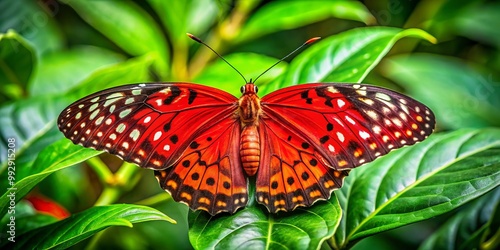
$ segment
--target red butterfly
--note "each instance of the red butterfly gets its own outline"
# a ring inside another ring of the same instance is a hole
[[[299,206],[311,206],[315,201],[329,199],[333,190],[340,188],[349,170],[365,163],[369,162],[393,149],[421,141],[431,134],[435,123],[434,115],[426,106],[407,96],[387,89],[361,84],[344,84],[322,83],[302,84],[281,89],[264,96],[261,100],[257,95],[257,86],[250,82],[241,87],[242,95],[239,99],[228,93],[211,87],[187,83],[157,83],[128,85],[104,90],[86,97],[72,104],[61,113],[58,119],[59,129],[72,141],[83,146],[106,151],[139,166],[156,170],[155,174],[161,186],[171,194],[174,200],[185,203],[194,210],[204,210],[213,215],[222,212],[233,212],[246,205],[248,200],[247,177],[255,177],[257,201],[267,207],[270,212],[290,211]]]

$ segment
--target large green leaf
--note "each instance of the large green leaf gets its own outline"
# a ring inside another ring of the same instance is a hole
[[[420,249],[424,250],[429,249],[447,249],[451,250],[456,249],[479,249],[490,224],[494,224],[492,222],[494,210],[499,208],[500,202],[500,188],[496,188],[496,189],[479,198],[460,211],[439,228],[439,230],[423,243]],[[496,231],[500,230],[498,223],[496,226]],[[494,231],[493,234],[498,233]]]
[[[417,29],[405,29],[386,27],[369,27],[367,28],[358,28],[343,32],[337,35],[331,36],[314,44],[299,55],[292,61],[282,82],[287,85],[293,84],[317,82],[345,82],[358,83],[363,81],[366,76],[380,61],[387,53],[397,41],[405,37],[415,37],[434,42],[434,38],[424,31]]]
[[[338,202],[334,196],[328,201],[322,201],[307,209],[299,208],[293,212],[273,214],[267,213],[261,205],[256,205],[253,200],[243,209],[232,215],[225,214],[212,217],[205,212],[199,212],[191,213],[189,219],[190,228],[189,235],[191,243],[195,249],[318,249],[319,245],[326,239],[332,236],[340,221],[341,211]]]
[[[20,36],[13,30],[9,30],[6,34],[0,34],[0,84],[2,91],[2,95],[13,100],[19,98],[25,94],[28,83],[32,73],[33,68],[36,62],[36,56],[32,47],[25,39]]]
[[[0,213],[1,215],[5,214],[12,203],[12,201],[18,201],[40,182],[53,172],[63,169],[86,160],[102,153],[102,152],[87,148],[75,145],[70,141],[66,139],[62,139],[46,148],[40,153],[30,169],[29,170],[30,175],[22,176],[15,171],[15,180],[9,183],[9,189],[4,189],[5,191],[0,198]],[[14,192],[15,196],[12,196],[12,192]]]
[[[229,65],[221,60],[218,61],[206,67],[193,81],[197,83],[218,88],[226,91],[236,96],[241,96],[240,87],[246,83],[236,71],[231,69]],[[250,53],[236,53],[225,56],[226,60],[230,62],[235,68],[239,69],[248,82],[251,78],[255,79],[257,77],[269,67],[278,61],[278,59],[258,54]],[[282,62],[267,72],[260,78],[258,80],[257,84],[259,87],[259,94],[262,95],[266,93],[266,83],[282,74],[286,67],[286,63]]]
[[[126,204],[113,204],[115,205],[93,207],[81,212],[61,221],[30,231],[16,237],[16,242],[4,247],[11,249],[42,249],[57,248],[61,249],[68,248],[102,230],[112,226],[121,226],[132,227],[134,223],[149,221],[163,220],[172,223],[177,223],[167,216],[155,209],[145,206]]]
[[[500,126],[500,84],[494,82],[492,73],[482,73],[468,66],[465,61],[450,57],[428,54],[413,54],[409,55],[391,57],[384,63],[383,74],[403,86],[415,97],[426,104],[435,112],[439,122],[444,126],[456,129],[466,127],[484,127],[493,125]]]
[[[498,186],[500,182],[500,129],[484,129],[480,130],[465,129],[457,131],[431,135],[427,140],[411,147],[400,149],[365,166],[353,170],[342,188],[335,192],[345,214],[331,244],[339,248],[343,248],[364,237],[436,216],[452,210]]]
[[[293,29],[330,18],[336,18],[359,21],[368,24],[374,24],[376,20],[362,3],[354,1],[275,1],[267,4],[260,8],[255,14],[251,15],[247,23],[243,28],[241,32],[236,39],[240,41],[256,38],[256,37],[282,30]]]
[[[89,46],[81,46],[66,50],[43,54],[40,58],[40,61],[33,75],[32,81],[29,86],[29,91],[31,95],[55,94],[65,92],[89,76],[93,72],[99,69],[124,60],[123,56],[108,50],[102,48]]]
[[[85,21],[98,30],[110,39],[128,53],[134,56],[138,56],[152,53],[154,56],[157,73],[162,74],[168,71],[169,60],[170,58],[167,41],[165,40],[160,28],[150,15],[134,3],[130,1],[94,1],[72,0],[65,0],[64,2],[70,5]]]

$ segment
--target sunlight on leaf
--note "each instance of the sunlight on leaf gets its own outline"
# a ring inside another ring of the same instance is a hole
[[[423,30],[415,29],[403,29],[388,27],[370,27],[366,28],[356,28],[321,40],[312,45],[294,59],[291,63],[282,82],[289,84],[309,83],[320,82],[342,82],[359,83],[363,81],[366,76],[380,61],[388,52],[397,41],[405,37],[415,37],[433,42],[436,40]]]

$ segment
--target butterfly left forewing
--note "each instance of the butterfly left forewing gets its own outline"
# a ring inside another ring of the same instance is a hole
[[[121,86],[101,91],[79,100],[66,108],[60,115],[58,119],[59,129],[74,143],[99,150],[103,150],[116,155],[127,161],[137,164],[142,167],[156,169],[163,169],[172,165],[189,145],[188,141],[193,141],[196,131],[202,131],[222,119],[232,119],[232,115],[237,106],[235,97],[225,92],[205,86],[185,83],[153,83],[149,84],[138,84]]]

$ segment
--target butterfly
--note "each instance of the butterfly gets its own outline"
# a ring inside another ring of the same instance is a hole
[[[242,95],[238,98],[222,90],[198,84],[175,82],[135,84],[111,88],[92,94],[77,101],[62,111],[58,119],[58,126],[65,136],[76,144],[108,152],[144,168],[153,169],[161,187],[170,193],[174,200],[187,204],[192,210],[204,210],[213,215],[223,212],[233,213],[248,203],[248,180],[255,182],[255,200],[273,213],[280,211],[291,211],[300,206],[312,206],[316,201],[329,199],[333,190],[340,188],[349,170],[374,160],[392,150],[424,140],[432,133],[435,123],[435,117],[431,110],[423,104],[407,96],[385,88],[361,84],[309,83],[283,88],[259,98],[258,88],[251,80],[240,88]]]

